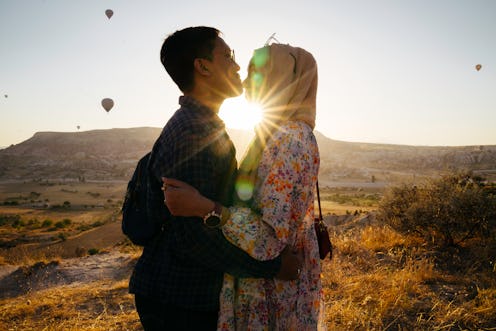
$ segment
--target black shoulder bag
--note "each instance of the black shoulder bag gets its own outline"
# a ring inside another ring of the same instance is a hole
[[[314,217],[314,225],[318,242],[320,259],[324,260],[329,253],[329,259],[332,259],[333,254],[332,253],[333,248],[326,225],[323,220],[321,208],[318,180],[316,184],[319,212],[319,217]]]

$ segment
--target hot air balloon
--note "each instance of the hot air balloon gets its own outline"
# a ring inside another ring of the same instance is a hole
[[[103,98],[105,99],[102,99],[101,103],[104,109],[108,112],[111,110],[114,105],[114,101],[112,99],[108,98]]]
[[[78,131],[80,128],[79,124],[77,127]]]
[[[478,72],[481,68],[483,66],[481,64],[477,64],[475,67]]]
[[[105,13],[109,20],[113,15],[113,10],[109,9],[108,8],[105,12]]]
[[[3,96],[6,98],[8,98],[8,95],[6,94]]]

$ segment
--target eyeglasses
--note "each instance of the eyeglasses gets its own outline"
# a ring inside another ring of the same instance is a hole
[[[264,45],[265,46],[269,46],[270,42],[274,41],[278,43],[280,43],[279,40],[276,39],[275,36],[276,33],[273,33],[267,40]]]
[[[230,51],[226,51],[226,52],[224,55],[225,57],[235,63],[236,63],[235,55],[235,51],[233,50],[228,50]],[[213,60],[213,57],[210,55],[201,55],[203,56],[198,56],[198,58],[202,58],[211,61]]]
[[[264,47],[268,47],[272,41],[274,41],[280,44],[280,41],[275,38],[275,34],[277,33],[273,33],[267,40],[264,45]],[[296,56],[294,54],[290,53],[289,54],[292,58],[293,56],[294,61],[293,74],[296,74]]]

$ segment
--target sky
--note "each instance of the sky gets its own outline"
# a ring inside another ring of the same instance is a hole
[[[235,50],[241,78],[245,79],[247,65],[253,50],[262,46],[273,32],[279,42],[304,48],[313,54],[318,64],[319,75],[316,130],[332,139],[359,142],[430,146],[496,145],[496,0],[324,0],[320,1],[266,0],[237,1],[161,0],[0,0],[0,147],[20,143],[40,131],[74,132],[101,129],[137,127],[162,127],[178,107],[179,90],[166,73],[159,59],[160,46],[167,35],[185,27],[203,25],[215,27],[222,31],[224,40]],[[228,127],[251,130],[254,124],[253,115],[242,96],[225,102],[219,113]],[[107,113],[101,106],[102,98],[112,98],[116,105]],[[109,20],[104,13],[111,8],[115,13]],[[483,65],[479,71],[474,68],[478,64]]]

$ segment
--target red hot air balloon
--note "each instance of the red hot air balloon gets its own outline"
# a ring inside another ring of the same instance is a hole
[[[481,68],[483,66],[481,64],[477,64],[475,67],[478,72]]]
[[[105,12],[105,13],[109,20],[113,15],[113,10],[109,9],[108,8]]]
[[[111,110],[114,105],[114,101],[112,99],[108,98],[103,98],[105,99],[102,99],[101,103],[104,109],[108,112]]]

